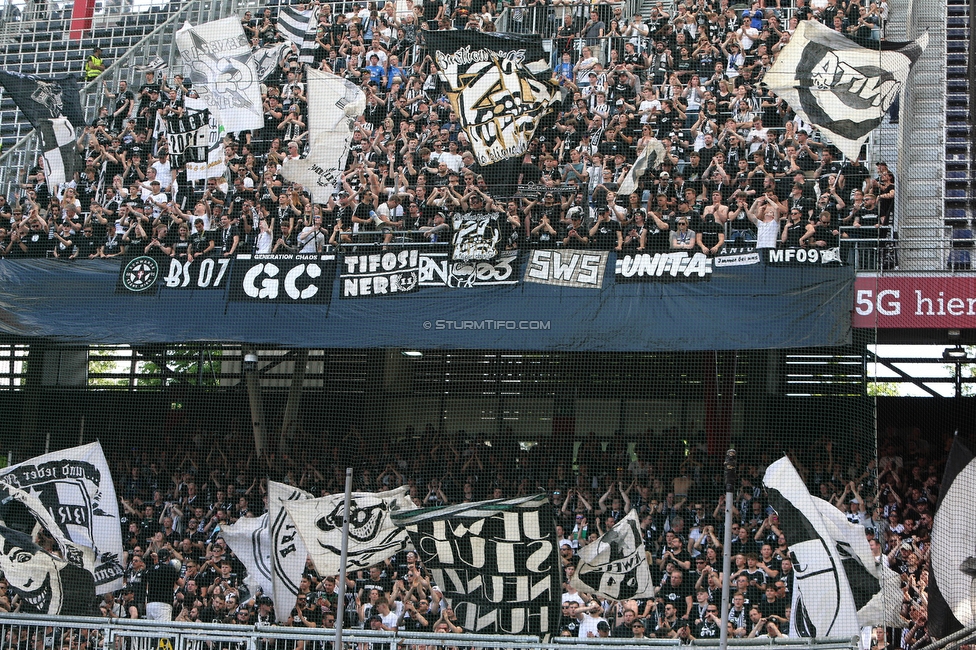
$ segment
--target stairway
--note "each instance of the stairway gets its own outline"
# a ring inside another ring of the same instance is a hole
[[[970,142],[969,111],[969,90],[967,76],[968,55],[970,46],[969,31],[969,4],[967,0],[948,0],[947,11],[947,38],[946,45],[947,83],[946,106],[946,140],[945,144],[946,164],[945,220],[948,227],[967,227],[971,223],[974,198],[973,185],[973,150]]]

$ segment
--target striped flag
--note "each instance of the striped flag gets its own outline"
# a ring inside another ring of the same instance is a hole
[[[298,45],[301,49],[299,59],[303,63],[314,63],[314,55],[316,30],[318,22],[316,12],[312,10],[301,11],[290,6],[283,6],[279,12],[277,26],[279,32],[283,38]]]

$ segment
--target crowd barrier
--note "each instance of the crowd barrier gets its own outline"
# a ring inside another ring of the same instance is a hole
[[[334,630],[319,628],[294,628],[258,625],[254,626],[216,624],[166,623],[142,620],[94,618],[30,616],[11,614],[0,616],[0,645],[4,648],[43,648],[47,650],[210,650],[214,648],[249,650],[276,650],[280,648],[312,650],[332,650],[334,645]],[[674,647],[681,645],[677,639],[583,639],[558,637],[546,643],[536,637],[379,631],[351,629],[343,631],[343,650],[420,650],[425,648],[531,650],[571,650],[575,648]],[[851,650],[857,647],[857,639],[832,638],[816,639],[731,639],[728,644],[737,648],[774,648],[778,650]],[[716,647],[716,640],[695,640],[691,645],[698,647]]]

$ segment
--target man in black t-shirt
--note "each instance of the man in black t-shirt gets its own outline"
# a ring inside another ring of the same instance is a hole
[[[704,254],[708,256],[714,256],[719,254],[725,242],[725,235],[723,226],[717,223],[711,215],[708,215],[700,220],[696,229],[699,247]]]
[[[148,620],[163,621],[171,621],[175,586],[180,574],[179,561],[170,561],[170,550],[163,548],[156,553],[157,560],[155,565],[145,573],[146,601],[146,615]]]

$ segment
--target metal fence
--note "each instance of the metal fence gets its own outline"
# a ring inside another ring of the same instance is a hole
[[[118,619],[0,615],[0,646],[8,650],[168,650],[334,650],[334,630],[322,628],[290,628],[273,626],[207,625]],[[558,637],[544,643],[536,637],[353,630],[343,630],[342,650],[422,650],[440,648],[456,650],[474,649],[523,650],[571,650],[575,648],[676,647],[681,645],[677,639],[582,639]],[[858,639],[731,639],[728,645],[740,648],[774,648],[781,650],[854,650]],[[693,641],[691,645],[701,647],[716,647],[718,639]]]

